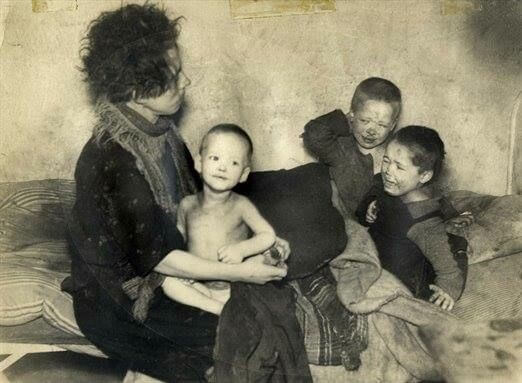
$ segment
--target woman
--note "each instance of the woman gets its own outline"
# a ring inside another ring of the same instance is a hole
[[[69,237],[73,262],[71,289],[77,322],[86,337],[110,357],[128,362],[129,368],[165,381],[201,380],[210,364],[218,317],[171,301],[157,288],[146,322],[142,324],[134,320],[131,312],[132,298],[140,279],[153,271],[172,276],[202,280],[219,277],[224,280],[262,283],[283,278],[286,271],[276,267],[261,264],[259,257],[235,265],[208,261],[185,252],[183,238],[176,228],[175,218],[178,203],[185,195],[194,193],[198,187],[190,154],[172,122],[164,117],[176,113],[182,104],[185,88],[191,83],[183,72],[176,40],[178,33],[177,20],[169,20],[164,11],[150,5],[129,5],[115,11],[103,13],[91,23],[82,51],[83,70],[99,116],[93,136],[84,147],[76,167],[77,196],[69,226]],[[279,246],[289,251],[286,241],[278,240]]]

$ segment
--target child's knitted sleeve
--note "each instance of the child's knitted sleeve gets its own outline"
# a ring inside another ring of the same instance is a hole
[[[414,225],[408,232],[408,238],[415,243],[431,263],[436,274],[435,284],[441,288],[452,297],[455,301],[459,299],[461,295],[465,285],[467,262],[462,260],[459,254],[453,254],[451,244],[445,229],[445,226],[441,219],[436,217]]]
[[[343,150],[339,142],[338,138],[342,136],[350,136],[350,131],[348,121],[344,113],[341,110],[337,109],[310,121],[305,125],[304,132],[301,136],[305,147],[308,151],[316,157],[319,161],[328,165],[333,165],[338,160],[342,158]]]

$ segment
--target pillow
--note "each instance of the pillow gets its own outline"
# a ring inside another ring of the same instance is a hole
[[[65,239],[66,221],[74,199],[74,182],[63,180],[45,180],[41,181],[34,181],[0,184],[0,252],[16,251],[25,247],[38,243]]]
[[[456,228],[449,224],[447,226],[447,232],[465,237],[468,241],[468,252],[469,264],[476,263],[516,253],[522,251],[522,196],[518,195],[495,196],[483,195],[465,191],[450,192],[447,197],[454,207],[460,212],[471,211],[474,217],[474,222],[471,226],[463,228]]]
[[[61,291],[60,284],[70,271],[70,259],[65,238],[65,226],[66,218],[74,200],[74,182],[63,180],[43,180],[0,184],[0,326],[20,325],[41,317],[57,328],[71,334],[82,335],[76,324],[73,312],[71,296]]]
[[[0,272],[0,325],[5,326],[21,325],[43,316],[59,328],[69,333],[81,335],[72,313],[72,300],[69,295],[61,291],[60,285],[61,281],[67,274],[41,269],[32,268],[7,262],[2,262],[2,268]]]
[[[322,164],[311,163],[287,170],[252,172],[245,183],[238,185],[236,191],[246,196],[256,205],[260,212],[272,225],[278,237],[285,239],[290,242],[291,254],[287,261],[288,267],[288,273],[287,278],[294,279],[309,275],[338,255],[344,250],[347,242],[347,237],[342,216],[334,207],[331,200],[332,192],[328,168]]]

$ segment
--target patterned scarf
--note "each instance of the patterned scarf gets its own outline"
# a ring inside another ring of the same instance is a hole
[[[109,136],[108,141],[115,141],[136,159],[136,165],[150,186],[156,202],[160,206],[168,213],[175,223],[179,200],[185,196],[197,192],[197,184],[192,176],[192,172],[186,157],[186,149],[182,138],[173,122],[164,118],[160,118],[155,126],[125,105],[118,105],[102,102],[95,107],[100,120],[94,128],[94,136],[99,141],[106,132]],[[162,165],[162,159],[164,155],[170,155],[176,168],[175,186],[176,194],[169,188],[170,180],[168,174]]]

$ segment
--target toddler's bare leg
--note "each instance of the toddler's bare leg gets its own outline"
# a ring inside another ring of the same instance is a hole
[[[211,297],[210,291],[203,285],[197,282],[191,284],[183,281],[177,278],[167,277],[162,285],[163,292],[171,299],[180,303],[198,308],[205,311],[220,315],[224,305],[223,303]]]
[[[224,289],[222,290],[209,290],[209,292],[212,298],[220,302],[224,305],[228,300],[230,297],[230,289]]]

